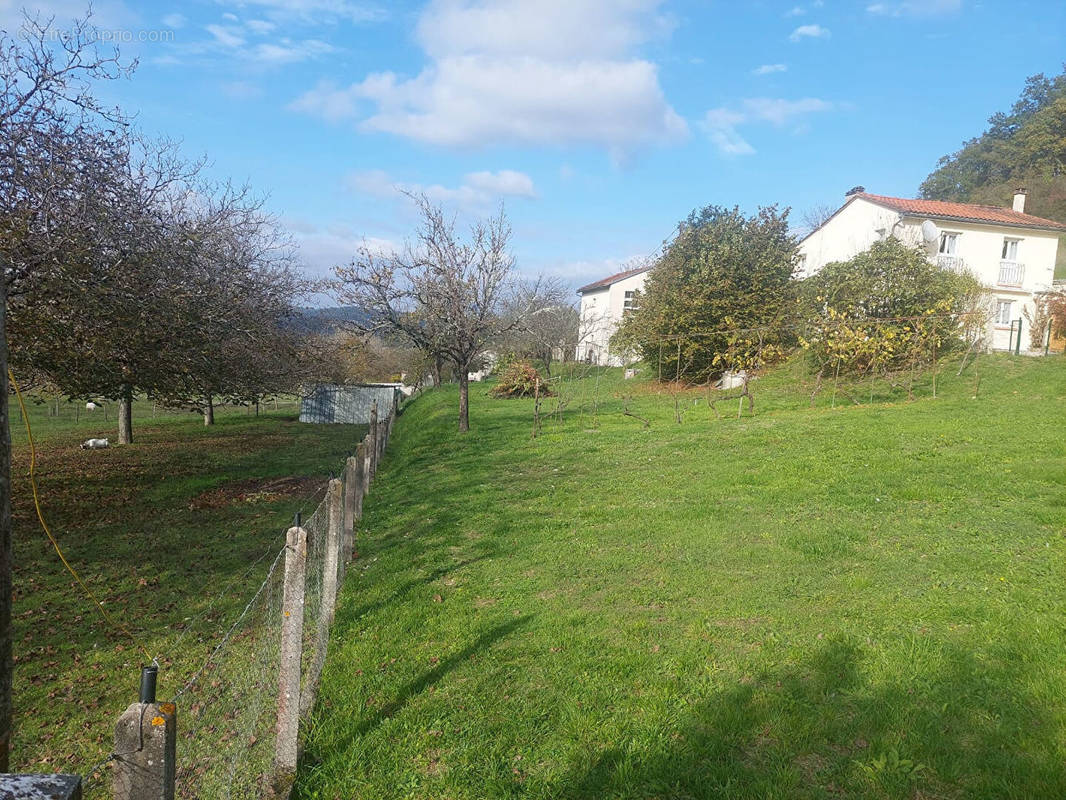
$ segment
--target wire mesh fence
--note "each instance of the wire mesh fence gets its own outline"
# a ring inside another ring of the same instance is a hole
[[[175,647],[205,646],[204,658],[166,703],[142,696],[118,720],[114,752],[86,774],[85,797],[95,800],[165,796],[168,785],[181,800],[242,800],[267,796],[286,797],[292,782],[299,735],[313,708],[327,650],[334,607],[349,555],[353,552],[354,527],[375,469],[366,469],[369,459],[349,458],[339,479],[331,480],[325,497],[308,517],[297,516],[294,526],[207,605],[205,615],[209,614],[217,601],[259,569],[264,576],[237,613],[222,621],[214,635],[179,639]],[[370,433],[354,448],[356,455],[383,452],[397,407],[395,403],[377,418],[373,415]],[[298,669],[296,697],[290,698],[285,691],[287,662]],[[286,630],[301,629],[293,647],[287,649]],[[159,787],[163,794],[144,794]]]

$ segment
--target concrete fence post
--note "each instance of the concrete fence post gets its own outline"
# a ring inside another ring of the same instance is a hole
[[[339,559],[343,521],[343,487],[340,479],[331,479],[327,493],[328,511],[328,527],[324,546],[319,613],[315,638],[315,647],[300,701],[300,716],[305,719],[313,707],[321,674],[327,653],[330,629],[334,616],[338,586]]]
[[[360,477],[360,455],[357,448],[356,455],[349,457],[346,461],[344,487],[344,521],[341,546],[342,554],[341,563],[343,569],[354,553],[354,531],[355,523],[358,517],[361,489],[359,485]]]
[[[159,703],[155,701],[155,668],[147,668],[151,673],[150,692],[146,693],[145,683],[142,676],[142,702],[132,703],[117,721],[114,739],[114,764],[112,785],[114,800],[174,800],[176,772],[176,706],[172,703]]]
[[[379,437],[379,430],[378,407],[376,400],[372,404],[370,413],[369,434],[372,444],[372,449],[370,463],[370,476],[372,480],[376,476],[377,468],[377,457],[378,453],[377,444]]]
[[[365,498],[369,493],[373,477],[372,470],[372,441],[368,432],[363,441],[364,461],[363,488],[363,494]]]
[[[278,712],[275,747],[273,791],[277,795],[286,796],[294,778],[297,764],[301,690],[301,675],[307,544],[307,531],[301,527],[292,527],[287,531],[282,609],[280,668],[277,700]]]
[[[322,586],[321,616],[327,629],[332,622],[338,590],[338,578],[344,514],[344,491],[342,481],[333,478],[329,483],[328,492],[329,510],[327,538],[323,569]]]

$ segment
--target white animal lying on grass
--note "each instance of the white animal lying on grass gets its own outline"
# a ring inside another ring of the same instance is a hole
[[[109,440],[106,438],[90,438],[81,444],[81,449],[103,449],[109,447]]]
[[[87,402],[85,408],[89,411],[95,411],[101,407],[96,403],[91,401]]]

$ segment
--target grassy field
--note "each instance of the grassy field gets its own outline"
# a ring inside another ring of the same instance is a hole
[[[279,548],[295,511],[314,511],[329,479],[365,428],[299,425],[292,405],[256,416],[237,409],[220,409],[215,427],[206,429],[196,414],[152,413],[151,404],[135,403],[134,445],[95,451],[79,450],[79,443],[89,436],[114,436],[115,414],[75,415],[72,405],[62,405],[57,418],[42,404],[29,408],[38,446],[38,476],[44,513],[72,564],[109,609],[161,663],[159,697],[167,699],[199,667],[257,587]],[[15,733],[12,765],[23,771],[85,771],[110,752],[115,719],[136,697],[142,653],[126,635],[109,627],[66,572],[37,523],[26,478],[29,454],[18,411],[12,408],[15,556]]]
[[[959,377],[945,367],[934,400],[930,374],[917,384],[913,403],[882,385],[849,387],[850,396],[824,388],[814,405],[799,362],[756,382],[756,415],[737,419],[735,400],[716,418],[701,392],[669,393],[606,371],[562,384],[570,406],[532,439],[533,401],[489,399],[484,384],[472,387],[472,434],[456,434],[454,388],[424,394],[400,418],[364,519],[358,563],[344,585],[330,654],[296,792],[297,798],[965,798],[1066,796],[1066,441],[1066,358],[1016,358],[983,355]]]

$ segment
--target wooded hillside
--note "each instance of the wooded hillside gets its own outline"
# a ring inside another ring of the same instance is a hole
[[[1015,187],[1024,186],[1030,191],[1026,207],[1028,213],[1066,222],[1066,69],[1062,74],[1049,78],[1042,73],[1029,77],[1020,96],[1008,112],[999,112],[990,117],[988,129],[978,137],[968,140],[959,151],[941,158],[937,167],[921,185],[921,195],[926,198],[1009,206]],[[1060,246],[1056,277],[1066,277],[1066,240]]]

